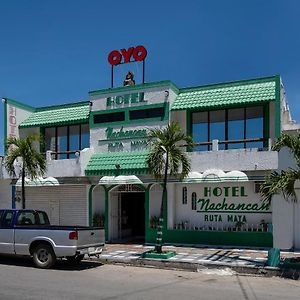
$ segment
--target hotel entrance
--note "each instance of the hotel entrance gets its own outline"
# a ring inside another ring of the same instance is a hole
[[[119,187],[117,191],[113,190],[110,194],[110,218],[109,225],[110,223],[109,240],[112,242],[144,242],[145,236],[145,192],[137,186],[132,185],[125,185]]]

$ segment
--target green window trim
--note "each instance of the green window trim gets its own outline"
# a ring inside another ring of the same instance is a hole
[[[96,128],[107,127],[108,125],[113,126],[136,124],[142,123],[168,121],[169,119],[169,112],[170,114],[169,106],[170,106],[168,102],[164,102],[164,103],[153,104],[138,106],[122,108],[112,109],[101,111],[91,111],[90,113],[90,117],[89,122],[90,128]],[[130,120],[129,116],[129,112],[132,111],[147,109],[151,109],[153,108],[163,108],[165,109],[163,117],[148,118],[140,119]],[[124,112],[125,114],[125,120],[123,121],[110,122],[100,123],[94,123],[94,116],[102,114],[117,113],[119,112]]]
[[[280,76],[276,76],[275,83],[276,81],[276,89],[275,108],[275,137],[278,138],[281,134],[281,87]]]

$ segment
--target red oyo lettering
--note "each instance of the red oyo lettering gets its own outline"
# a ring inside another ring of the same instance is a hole
[[[112,51],[111,51],[108,57],[108,60],[111,65],[116,65],[120,64],[122,57],[122,55],[118,52],[120,51],[114,50]]]
[[[123,61],[122,63],[127,63],[131,62],[131,58],[133,57],[134,61],[141,61],[145,59],[147,55],[147,51],[145,47],[141,45],[135,47],[131,47],[126,50],[127,49],[121,49],[120,52],[116,50],[111,51],[108,56],[108,61],[112,66],[117,65],[121,63],[122,59],[123,57]]]
[[[145,47],[141,45],[136,47],[135,48],[133,54],[133,56],[136,62],[137,61],[141,61],[145,59],[147,55],[147,51]]]
[[[130,47],[130,49],[129,47],[127,51],[126,49],[121,49],[121,53],[122,53],[124,59],[124,63],[126,63],[130,62],[130,59],[134,50],[134,47]]]

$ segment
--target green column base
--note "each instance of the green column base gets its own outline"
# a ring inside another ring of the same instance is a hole
[[[141,257],[143,258],[160,259],[168,259],[176,255],[176,252],[174,251],[167,251],[160,253],[154,252],[156,251],[151,250],[151,251],[144,252]]]

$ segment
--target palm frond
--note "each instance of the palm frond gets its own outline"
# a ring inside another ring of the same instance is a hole
[[[263,201],[270,203],[273,196],[274,195],[281,192],[286,200],[291,200],[295,202],[297,201],[297,198],[294,187],[295,181],[300,179],[300,171],[289,168],[287,171],[281,171],[280,173],[273,171],[270,175],[266,177],[266,181],[262,185],[260,189],[260,193]]]
[[[282,134],[275,143],[272,147],[272,150],[276,151],[280,151],[282,148],[287,147],[292,155],[293,155],[296,161],[298,166],[300,166],[300,134],[296,135]]]
[[[168,174],[176,176],[180,176],[180,178],[186,177],[190,169],[190,161],[184,149],[180,144],[185,143],[187,147],[193,147],[193,142],[191,137],[184,134],[181,129],[179,124],[177,122],[173,122],[166,127],[161,129],[157,128],[149,130],[148,136],[148,140],[150,144],[150,152],[147,159],[147,163],[150,171],[154,176],[155,178],[160,179],[163,177],[165,171],[166,161],[165,162],[166,153],[168,153]]]

